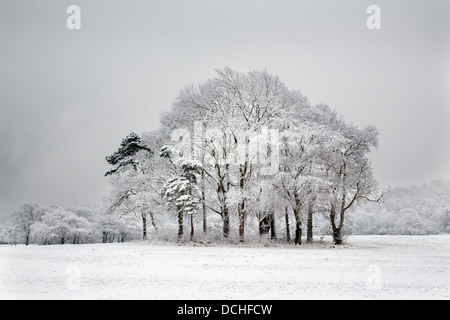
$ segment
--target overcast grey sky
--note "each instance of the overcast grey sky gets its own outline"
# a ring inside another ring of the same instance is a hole
[[[299,89],[314,103],[326,103],[359,126],[374,124],[381,132],[380,149],[372,155],[375,174],[383,186],[408,186],[450,176],[450,0],[399,1],[330,0],[326,1],[278,0],[142,0],[64,1],[0,0],[0,223],[13,208],[25,202],[48,204],[92,206],[110,190],[103,173],[108,169],[104,157],[115,151],[121,139],[132,131],[139,133],[157,128],[160,113],[169,107],[182,87],[190,83],[200,83],[213,76],[215,69],[227,66],[242,72],[260,69],[276,74],[292,89]],[[72,4],[81,6],[81,31],[69,31],[66,27],[66,8]],[[368,30],[366,9],[371,3],[381,7],[381,30]]]

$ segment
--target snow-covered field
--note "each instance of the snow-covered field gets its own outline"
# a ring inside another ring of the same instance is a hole
[[[348,246],[334,249],[329,242],[299,247],[281,245],[266,247],[262,245],[225,247],[219,246],[198,246],[144,243],[49,246],[0,246],[0,298],[7,299],[232,299],[450,299],[450,235],[420,237],[404,236],[354,236],[348,239]]]

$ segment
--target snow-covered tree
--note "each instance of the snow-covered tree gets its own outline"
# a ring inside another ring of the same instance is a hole
[[[202,173],[202,165],[197,161],[181,158],[173,163],[176,169],[176,173],[171,176],[163,185],[160,192],[161,196],[167,205],[175,208],[178,216],[178,223],[179,227],[178,232],[178,239],[182,239],[184,232],[184,215],[188,215],[190,217],[191,227],[191,240],[193,239],[194,233],[194,229],[193,218],[194,214],[198,212],[201,203],[200,190],[197,184],[197,176]],[[161,149],[160,156],[169,160],[173,157],[174,149],[166,146]]]
[[[147,240],[147,219],[149,215],[155,227],[154,217],[152,209],[152,192],[150,182],[153,171],[152,162],[155,159],[153,150],[143,142],[141,137],[134,133],[123,139],[118,150],[106,159],[109,164],[114,167],[106,173],[106,176],[112,176],[110,180],[113,186],[113,189],[110,196],[110,205],[107,213],[122,211],[121,215],[133,213],[140,216],[142,220],[142,238]]]
[[[133,215],[126,215],[120,216],[113,214],[104,212],[106,210],[101,210],[97,215],[96,223],[94,225],[97,233],[101,235],[101,242],[106,243],[112,243],[114,242],[121,243],[132,240],[136,240],[141,239],[142,234],[141,233],[140,223],[140,219]]]
[[[42,217],[41,221],[33,224],[31,232],[36,243],[48,245],[49,244],[63,244],[70,243],[75,244],[86,243],[92,231],[90,222],[85,218],[78,216],[74,213],[62,208],[52,206],[47,208],[46,212]]]
[[[10,220],[3,225],[1,226],[0,235],[0,242],[9,243],[7,244],[13,245],[17,245],[20,241],[18,232],[16,232],[16,228],[10,224]]]
[[[347,211],[360,201],[380,201],[383,194],[376,198],[372,198],[377,192],[378,183],[374,179],[370,160],[368,159],[368,155],[372,150],[378,146],[378,131],[373,127],[368,127],[362,130],[350,125],[344,125],[339,131],[343,136],[345,140],[339,140],[325,153],[324,160],[327,166],[327,178],[332,184],[328,191],[329,200],[331,205],[330,214],[330,220],[333,232],[333,237],[335,244],[342,244],[345,215]]]
[[[118,150],[111,155],[105,158],[106,160],[113,168],[104,174],[107,176],[115,174],[119,174],[124,171],[132,169],[133,170],[138,171],[139,164],[137,161],[137,155],[140,151],[144,151],[152,155],[153,151],[142,144],[141,137],[135,133],[132,133],[123,139]]]
[[[34,204],[23,204],[22,206],[12,212],[8,224],[13,228],[15,232],[19,242],[23,242],[27,245],[31,244],[31,236],[32,226],[36,223],[40,221],[45,212],[43,208],[38,205]]]
[[[6,226],[1,223],[0,224],[0,244],[4,244],[8,243],[7,241],[8,239],[6,233]]]

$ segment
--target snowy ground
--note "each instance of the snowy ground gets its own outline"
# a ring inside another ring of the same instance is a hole
[[[349,244],[342,248],[333,248],[329,243],[298,247],[288,246],[266,247],[262,246],[208,247],[140,243],[96,245],[34,246],[0,246],[0,299],[220,299],[407,299],[450,299],[450,235],[442,236],[411,237],[391,236],[355,236],[348,239]]]

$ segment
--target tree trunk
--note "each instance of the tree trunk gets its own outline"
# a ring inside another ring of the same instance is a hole
[[[178,222],[179,226],[178,233],[178,240],[181,240],[184,234],[183,219],[183,212],[180,208],[178,211]]]
[[[203,234],[206,235],[207,235],[207,219],[206,212],[207,214],[206,207],[206,200],[205,181],[205,172],[206,171],[202,170],[202,202],[203,220]]]
[[[228,208],[226,204],[224,202],[222,211],[223,225],[223,235],[226,240],[229,236],[230,226],[230,220]]]
[[[241,243],[245,241],[245,203],[243,200],[242,202],[238,204],[238,208],[239,226],[239,240]]]
[[[153,213],[150,211],[149,213],[149,217],[150,215],[152,225],[156,232],[157,230],[158,232],[158,228],[155,222]]]
[[[276,230],[275,219],[275,214],[273,211],[270,216],[270,224],[271,236],[271,240],[277,240]]]
[[[223,222],[223,236],[226,240],[229,237],[230,225],[229,208],[228,210],[227,203],[227,190],[224,185],[225,182],[223,177],[222,176],[218,165],[216,165],[216,166],[220,180],[217,193],[219,202],[222,206],[221,210],[221,214]],[[229,189],[229,185],[227,184],[227,185]]]
[[[333,232],[334,244],[337,245],[342,245],[343,243],[343,242],[341,234],[341,230],[339,229]]]
[[[301,204],[299,200],[296,200],[296,207],[294,211],[294,213],[296,221],[296,226],[295,241],[295,245],[301,245],[302,243],[302,223],[300,213],[301,208]]]
[[[190,224],[191,228],[190,237],[190,241],[193,241],[194,240],[194,236],[195,232],[194,229],[194,225],[193,214],[190,214]]]
[[[330,217],[332,227],[333,235],[333,240],[335,245],[342,245],[343,243],[343,241],[341,235],[342,227],[340,226],[344,225],[341,223],[338,228],[335,221],[336,217],[336,210],[334,205],[331,206]]]
[[[340,220],[338,232],[338,241],[335,243],[338,245],[342,245],[343,243],[343,234],[342,234],[344,226],[345,214],[345,209],[342,209],[340,215]]]
[[[146,214],[144,213],[142,213],[142,217],[143,229],[143,240],[147,240],[147,221]]]
[[[311,202],[308,207],[307,227],[307,243],[313,243],[313,206],[312,202]]]
[[[243,199],[238,205],[239,230],[239,240],[242,244],[245,240],[245,228],[246,208],[245,199]],[[241,193],[242,195],[245,189],[245,180],[249,167],[247,162],[246,161],[245,165],[240,167],[240,180],[239,184]]]
[[[264,216],[264,218],[260,218],[265,214],[263,213],[262,213],[258,215],[259,221],[259,232],[260,236],[262,236],[266,234],[270,231],[270,225],[269,216],[267,215]]]
[[[299,220],[296,224],[295,242],[295,245],[302,245],[302,222],[300,221]]]
[[[291,241],[290,228],[289,216],[288,211],[288,207],[285,207],[285,212],[286,228],[286,241],[289,243]]]

